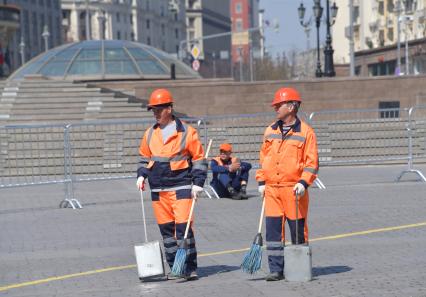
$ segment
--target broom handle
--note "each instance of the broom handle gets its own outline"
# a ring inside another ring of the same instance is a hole
[[[145,214],[144,205],[143,190],[140,190],[141,200],[142,207],[143,221],[144,229],[145,239],[145,243],[149,242],[148,241],[147,232],[146,221]]]
[[[185,239],[187,239],[188,234],[191,221],[194,208],[195,204],[195,200],[193,199],[190,211],[188,220],[185,231],[184,238]]]
[[[206,160],[207,159],[211,148],[213,139],[210,139],[209,141],[205,155]]]
[[[184,239],[187,239],[188,234],[191,220],[195,204],[195,199],[193,199],[190,211],[188,220],[185,231],[184,235]],[[213,139],[210,139],[209,142],[205,155],[205,158],[207,158],[212,144]]]
[[[263,196],[262,208],[260,217],[259,222],[258,233],[261,233],[262,226],[264,214],[265,204],[265,197]]]
[[[299,200],[299,195],[296,191],[295,197],[296,211],[296,229],[295,227],[296,231],[296,246],[298,243],[298,212],[299,202],[298,204]]]

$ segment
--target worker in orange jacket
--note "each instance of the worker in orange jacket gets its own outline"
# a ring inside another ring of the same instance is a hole
[[[240,159],[236,157],[232,157],[232,145],[228,143],[222,143],[219,148],[220,154],[211,160],[210,165],[213,175],[212,180],[210,184],[220,197],[228,197],[235,200],[247,199],[248,198],[246,190],[249,176],[249,171],[252,167],[250,163],[240,161]]]
[[[297,114],[301,103],[301,98],[298,92],[292,88],[280,88],[275,94],[272,104],[276,112],[277,121],[271,124],[265,131],[260,154],[260,162],[261,168],[257,171],[256,178],[259,184],[259,192],[265,200],[266,232],[266,247],[270,272],[266,278],[267,282],[283,279],[284,263],[283,249],[285,240],[284,233],[286,219],[290,229],[292,243],[296,245],[296,208],[295,204],[296,194],[299,198],[298,225],[298,244],[307,243],[308,237],[307,216],[308,212],[309,196],[307,189],[316,179],[318,170],[318,156],[316,136],[312,128],[298,118]]]
[[[203,187],[207,174],[207,163],[204,157],[204,152],[196,130],[173,115],[173,100],[172,95],[167,89],[157,89],[150,95],[148,110],[152,110],[157,123],[146,130],[140,144],[139,152],[142,158],[137,173],[137,188],[143,190],[145,180],[148,179],[151,191],[154,213],[162,235],[166,259],[171,269],[178,247],[183,239],[192,202],[203,191]],[[193,280],[198,278],[196,271],[197,267],[197,255],[194,235],[191,220],[191,225],[188,235],[188,255],[186,259],[184,277],[188,280]],[[175,279],[181,277],[168,273],[167,279]]]

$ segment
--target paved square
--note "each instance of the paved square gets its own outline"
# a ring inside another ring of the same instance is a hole
[[[268,283],[262,279],[267,272],[266,257],[264,257],[262,270],[252,278],[239,271],[244,249],[249,247],[256,232],[261,203],[252,177],[249,187],[250,199],[244,201],[199,199],[195,211],[196,219],[195,228],[199,254],[199,280],[194,282],[162,281],[140,283],[137,276],[133,246],[144,241],[139,195],[132,180],[107,181],[77,184],[76,196],[84,206],[82,210],[59,209],[58,205],[63,197],[63,185],[41,186],[0,190],[0,296],[92,296],[96,297],[115,296],[292,296],[403,296],[426,297],[426,183],[414,181],[415,176],[411,176],[411,180],[398,183],[393,181],[405,166],[391,165],[387,166],[330,167],[320,169],[320,178],[327,187],[324,191],[312,187],[309,223],[311,244],[313,251],[313,263],[314,281],[307,283],[291,283],[284,281]],[[147,202],[148,227],[150,239],[160,239],[160,234],[153,215],[151,205]],[[426,166],[420,166],[424,174]]]

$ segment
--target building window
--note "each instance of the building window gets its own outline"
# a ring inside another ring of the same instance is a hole
[[[405,0],[404,3],[404,8],[406,13],[414,12],[416,8],[416,2],[413,0]]]
[[[391,40],[391,43],[394,39],[394,32],[393,28],[389,28],[387,34],[387,36],[390,42]]]
[[[164,37],[165,34],[165,25],[163,24],[161,24],[161,32]]]
[[[160,9],[160,16],[163,17],[164,15],[164,6],[161,6]]]
[[[119,24],[120,20],[120,14],[118,13],[116,13],[116,20]]]
[[[236,19],[235,27],[235,31],[238,32],[244,31],[243,30],[243,23],[242,19]]]
[[[384,46],[385,40],[384,30],[380,30],[379,33],[379,44],[380,46]]]
[[[356,76],[360,76],[361,72],[361,66],[356,66],[355,69],[355,74]]]
[[[33,33],[32,31],[32,36],[36,37],[39,36],[38,31],[36,31],[40,28],[38,28],[38,24],[37,22],[38,20],[36,12],[32,12],[32,19],[31,23],[33,24],[32,27]],[[37,52],[40,52],[42,50],[42,46],[39,43],[39,38],[35,38],[34,41],[34,45],[37,50]],[[39,31],[42,32],[44,31]],[[1,48],[0,50],[1,52]]]
[[[389,61],[385,61],[377,63],[369,64],[368,66],[368,70],[369,76],[376,76],[393,75],[395,74],[396,66],[396,60],[393,60]]]
[[[132,15],[129,16],[130,22],[130,24],[133,25],[133,19]]]
[[[117,31],[117,39],[120,40],[121,38],[121,32],[119,31]]]
[[[359,6],[354,6],[353,11],[353,17],[354,23],[358,23],[360,21],[358,20],[360,13]]]
[[[194,28],[195,20],[195,18],[189,18],[188,21],[188,27],[190,28]]]
[[[242,12],[242,6],[241,2],[237,2],[235,5],[235,12],[239,14],[243,13]]]
[[[387,5],[387,11],[390,12],[394,12],[394,7],[395,9],[394,5],[394,1],[392,0],[388,0]]]
[[[146,5],[146,10],[149,11],[150,9],[150,0],[147,0]]]
[[[196,1],[197,0],[189,0],[188,3],[189,9],[194,9],[194,5]]]
[[[131,32],[131,41],[135,41],[135,33],[133,32]]]
[[[151,38],[149,37],[147,37],[147,45],[151,45]]]
[[[175,29],[175,38],[178,39],[179,37],[179,30],[177,29]]]
[[[179,20],[178,15],[177,13],[174,13],[174,20],[177,21]]]
[[[398,101],[380,101],[379,103],[379,107],[380,111],[379,114],[380,118],[399,118],[399,114],[400,102]],[[384,110],[386,109],[389,109],[389,111]]]
[[[146,20],[146,29],[150,29],[150,20]]]
[[[384,3],[383,1],[379,1],[378,8],[378,13],[383,16],[384,14]]]

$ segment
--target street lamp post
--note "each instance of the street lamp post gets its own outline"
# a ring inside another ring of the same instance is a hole
[[[213,68],[213,77],[216,78],[216,53],[214,52],[212,52]]]
[[[406,15],[403,16],[404,24],[405,50],[405,75],[409,75],[409,59],[408,42],[408,32],[409,34],[408,22],[412,21],[412,16]]]
[[[243,58],[243,49],[242,47],[238,47],[239,61],[239,68],[240,80],[242,83],[243,79],[243,64],[242,66]]]
[[[320,57],[320,43],[319,30],[323,11],[323,7],[320,4],[320,0],[314,0],[314,4],[313,9],[315,18],[317,35],[317,64],[316,71],[315,73],[316,77],[321,77],[322,75]]]
[[[48,40],[50,36],[50,34],[48,30],[48,26],[46,25],[45,24],[42,34],[42,36],[44,40],[45,47],[45,51],[48,51],[49,47],[48,44]]]
[[[396,74],[399,75],[400,75],[401,69],[401,54],[400,35],[400,20],[401,4],[400,0],[397,0],[396,2],[396,6],[395,10],[397,19],[397,69]]]
[[[325,63],[324,72],[324,76],[329,77],[334,77],[335,75],[334,65],[333,60],[333,55],[334,51],[332,47],[332,40],[330,30],[330,28],[334,23],[338,8],[334,2],[331,8],[332,22],[330,22],[330,9],[329,0],[326,0],[326,24],[327,30],[326,41],[326,45],[324,49],[324,59]]]
[[[19,50],[21,57],[21,65],[24,65],[25,63],[25,46],[24,39],[22,36],[21,39],[19,46],[20,50]]]
[[[301,3],[298,9],[299,19],[301,25],[304,29],[304,31],[306,35],[307,40],[306,49],[306,56],[310,57],[309,53],[310,43],[310,32],[311,28],[312,18],[308,18],[310,19],[306,22],[304,20],[305,8],[303,5],[303,3]],[[307,59],[309,60],[305,62],[305,76],[309,75],[308,74],[308,67],[310,63],[310,59]]]
[[[320,4],[320,0],[314,0],[314,4],[313,9],[315,20],[316,25],[317,41],[317,64],[315,74],[316,77],[321,77],[322,75],[320,57],[320,42],[319,31],[321,19],[323,11],[323,7]],[[305,16],[306,9],[303,4],[304,3],[301,3],[298,9],[299,20],[302,26],[305,27],[304,18],[304,14]]]

